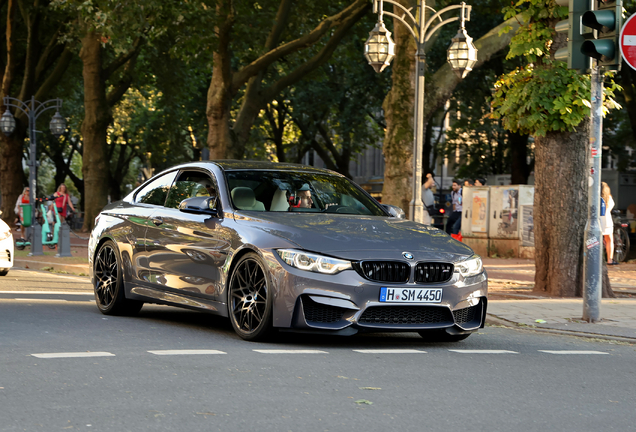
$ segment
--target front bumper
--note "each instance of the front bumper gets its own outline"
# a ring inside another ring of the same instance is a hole
[[[451,279],[446,283],[424,284],[417,283],[394,284],[368,281],[353,270],[348,270],[335,275],[325,275],[299,270],[277,262],[272,274],[275,287],[274,327],[310,331],[335,332],[345,334],[352,334],[359,331],[417,331],[431,329],[446,329],[450,333],[456,334],[475,331],[484,325],[487,306],[487,272],[465,279],[458,273],[454,273]],[[442,299],[440,303],[388,303],[379,301],[381,287],[400,288],[442,288]]]
[[[13,236],[9,236],[9,237],[5,239],[0,241],[0,269],[8,269],[13,267],[14,255],[14,243]]]

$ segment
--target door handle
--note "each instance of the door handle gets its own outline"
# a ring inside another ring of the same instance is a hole
[[[153,217],[151,220],[154,225],[158,226],[163,224],[163,219],[160,217]]]

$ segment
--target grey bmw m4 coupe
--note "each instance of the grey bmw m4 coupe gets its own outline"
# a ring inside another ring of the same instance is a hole
[[[418,332],[423,338],[438,341],[460,341],[484,325],[487,305],[487,276],[480,259],[469,247],[433,227],[406,220],[398,207],[381,205],[354,182],[332,171],[293,164],[225,160],[188,163],[161,172],[118,202],[111,203],[97,216],[89,243],[90,275],[98,308],[106,315],[129,315],[138,313],[145,302],[189,308],[228,317],[236,333],[245,340],[261,340],[276,330],[352,335],[358,332]]]

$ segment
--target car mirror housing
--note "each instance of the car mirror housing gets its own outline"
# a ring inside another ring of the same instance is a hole
[[[401,219],[406,219],[405,214],[403,210],[399,207],[391,205],[383,205],[383,206],[393,219],[394,218]]]
[[[216,207],[217,201],[216,195],[211,197],[195,197],[183,200],[179,205],[179,209],[181,212],[197,214],[203,214],[215,216],[218,216],[218,211]]]

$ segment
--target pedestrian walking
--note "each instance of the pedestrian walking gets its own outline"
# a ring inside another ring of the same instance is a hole
[[[485,178],[476,178],[474,182],[474,185],[477,186],[485,186],[487,181],[486,180]]]
[[[422,199],[424,206],[424,218],[423,223],[428,225],[432,225],[432,212],[435,206],[435,200],[434,196],[436,185],[433,174],[431,173],[426,174],[426,179],[422,186]]]
[[[462,188],[459,180],[454,179],[452,183],[452,192],[451,192],[453,212],[452,212],[447,221],[446,228],[446,232],[449,234],[458,234],[461,228],[462,210]]]
[[[600,221],[602,234],[606,252],[608,265],[619,265],[613,258],[614,252],[614,241],[613,236],[614,226],[611,213],[615,205],[610,188],[606,182],[602,182],[601,187],[601,210]]]
[[[30,187],[25,187],[22,193],[18,197],[14,210],[19,219],[21,235],[21,239],[25,239],[25,231],[23,213],[23,209],[22,204],[30,204]]]

